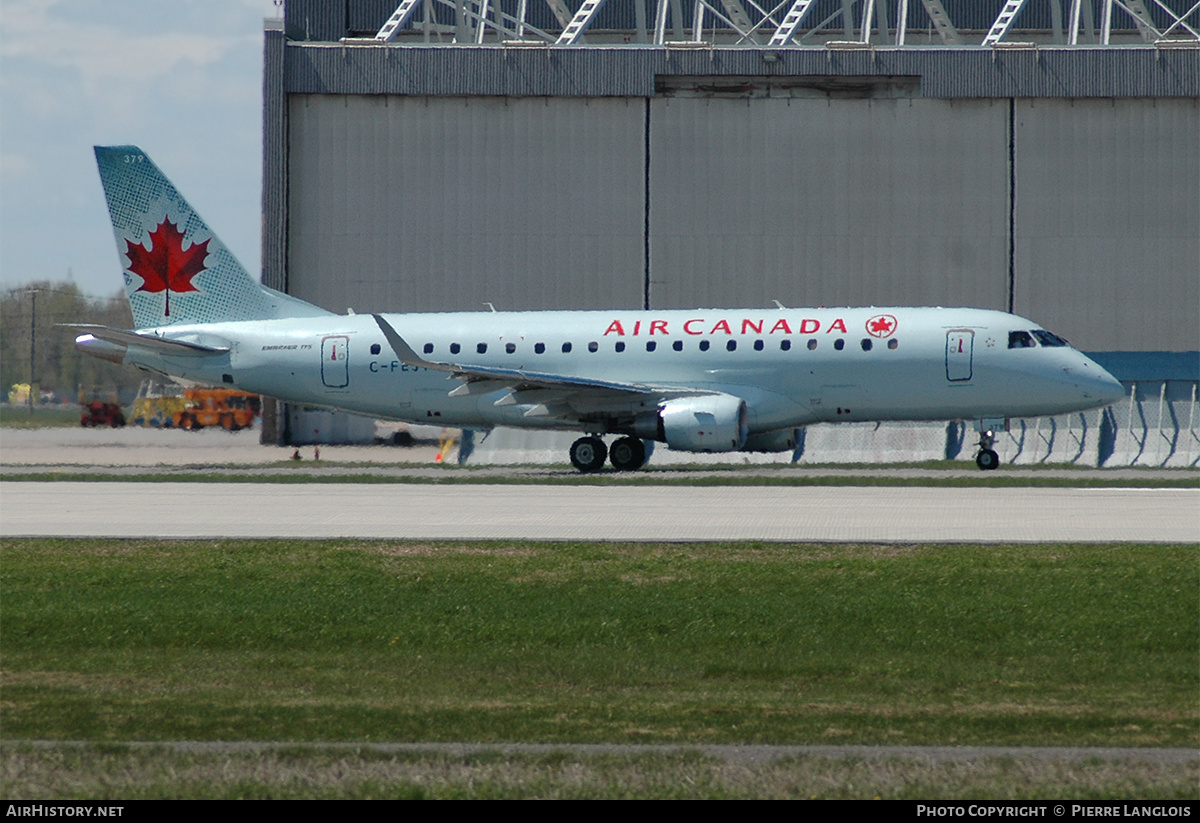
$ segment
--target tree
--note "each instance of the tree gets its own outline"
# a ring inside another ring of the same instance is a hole
[[[52,390],[58,399],[73,401],[81,387],[116,388],[125,402],[131,401],[142,379],[138,370],[89,357],[74,347],[76,332],[58,324],[71,323],[94,323],[123,329],[132,327],[132,318],[124,293],[119,293],[107,298],[95,298],[82,294],[73,282],[57,283],[42,281],[0,292],[0,384],[5,395],[13,383],[34,382],[44,390]]]

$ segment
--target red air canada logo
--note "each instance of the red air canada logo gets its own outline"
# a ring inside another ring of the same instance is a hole
[[[164,292],[164,316],[169,316],[170,293],[194,292],[198,290],[192,282],[192,278],[206,269],[204,263],[208,255],[208,240],[192,244],[185,250],[183,246],[184,233],[165,218],[150,235],[150,248],[127,241],[126,253],[130,262],[127,270],[143,278],[143,284],[136,290],[153,293]]]
[[[891,315],[886,314],[875,316],[866,321],[866,330],[869,335],[878,338],[886,338],[891,336],[895,332],[897,325],[897,321],[895,317]]]

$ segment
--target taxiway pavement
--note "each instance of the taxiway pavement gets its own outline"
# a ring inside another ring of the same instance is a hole
[[[1197,542],[1200,538],[1200,490],[1164,488],[971,488],[876,486],[856,487],[487,485],[168,482],[5,482],[0,487],[0,532],[3,536],[207,538],[297,538],[703,541],[725,540],[895,542]]]

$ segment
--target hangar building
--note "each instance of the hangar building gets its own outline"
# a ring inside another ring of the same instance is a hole
[[[1176,420],[1169,456],[1195,463],[1200,300],[1200,11],[1184,0],[809,0],[466,0],[287,0],[282,19],[266,22],[264,84],[264,282],[332,310],[397,311],[568,309],[853,305],[967,305],[1009,310],[1034,319],[1098,358],[1132,388],[1136,412]],[[272,439],[302,442],[309,428],[302,409],[270,418]],[[1129,427],[1118,409],[1109,430]],[[325,423],[326,434],[348,431],[343,424]]]

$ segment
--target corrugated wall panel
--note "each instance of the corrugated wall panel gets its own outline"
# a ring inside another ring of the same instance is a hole
[[[348,4],[347,15],[347,27],[350,32],[360,36],[365,35],[373,36],[390,17],[400,4],[400,0],[354,0]],[[419,19],[421,11],[417,12]]]
[[[293,159],[289,192],[290,292],[332,309],[408,311],[475,309],[485,300],[510,309],[640,307],[643,278],[643,159],[644,104],[638,100],[573,100],[294,96],[290,100],[290,153]]]
[[[321,41],[336,41],[347,34],[347,3],[342,0],[287,0],[284,7],[284,12],[288,37],[294,40]]]
[[[1085,350],[1196,350],[1200,345],[1197,321],[1200,316],[1200,102],[1195,100],[1113,101],[1033,100],[1016,103],[1016,311],[1037,319]]]
[[[774,298],[790,305],[971,305],[1004,309],[1007,304],[1008,171],[1007,150],[1007,104],[997,101],[949,102],[918,100],[736,100],[666,99],[652,102],[651,198],[652,306],[666,308],[769,305]]]
[[[286,152],[282,149],[286,144],[286,120],[285,97],[282,84],[284,41],[282,30],[266,30],[264,38],[263,122],[263,175],[262,198],[263,220],[262,249],[262,280],[265,285],[283,291],[287,290],[286,275]]]
[[[928,98],[1200,96],[1200,49],[1112,48],[1047,48],[1001,52],[973,47],[924,49],[877,48],[871,51],[830,52],[823,48],[786,48],[770,52],[779,59],[764,63],[763,50],[739,48],[680,50],[660,48],[593,48],[507,49],[500,47],[409,46],[395,47],[292,43],[286,51],[286,88],[293,93],[551,96],[559,97],[652,96],[656,76],[920,76],[920,95]]]

